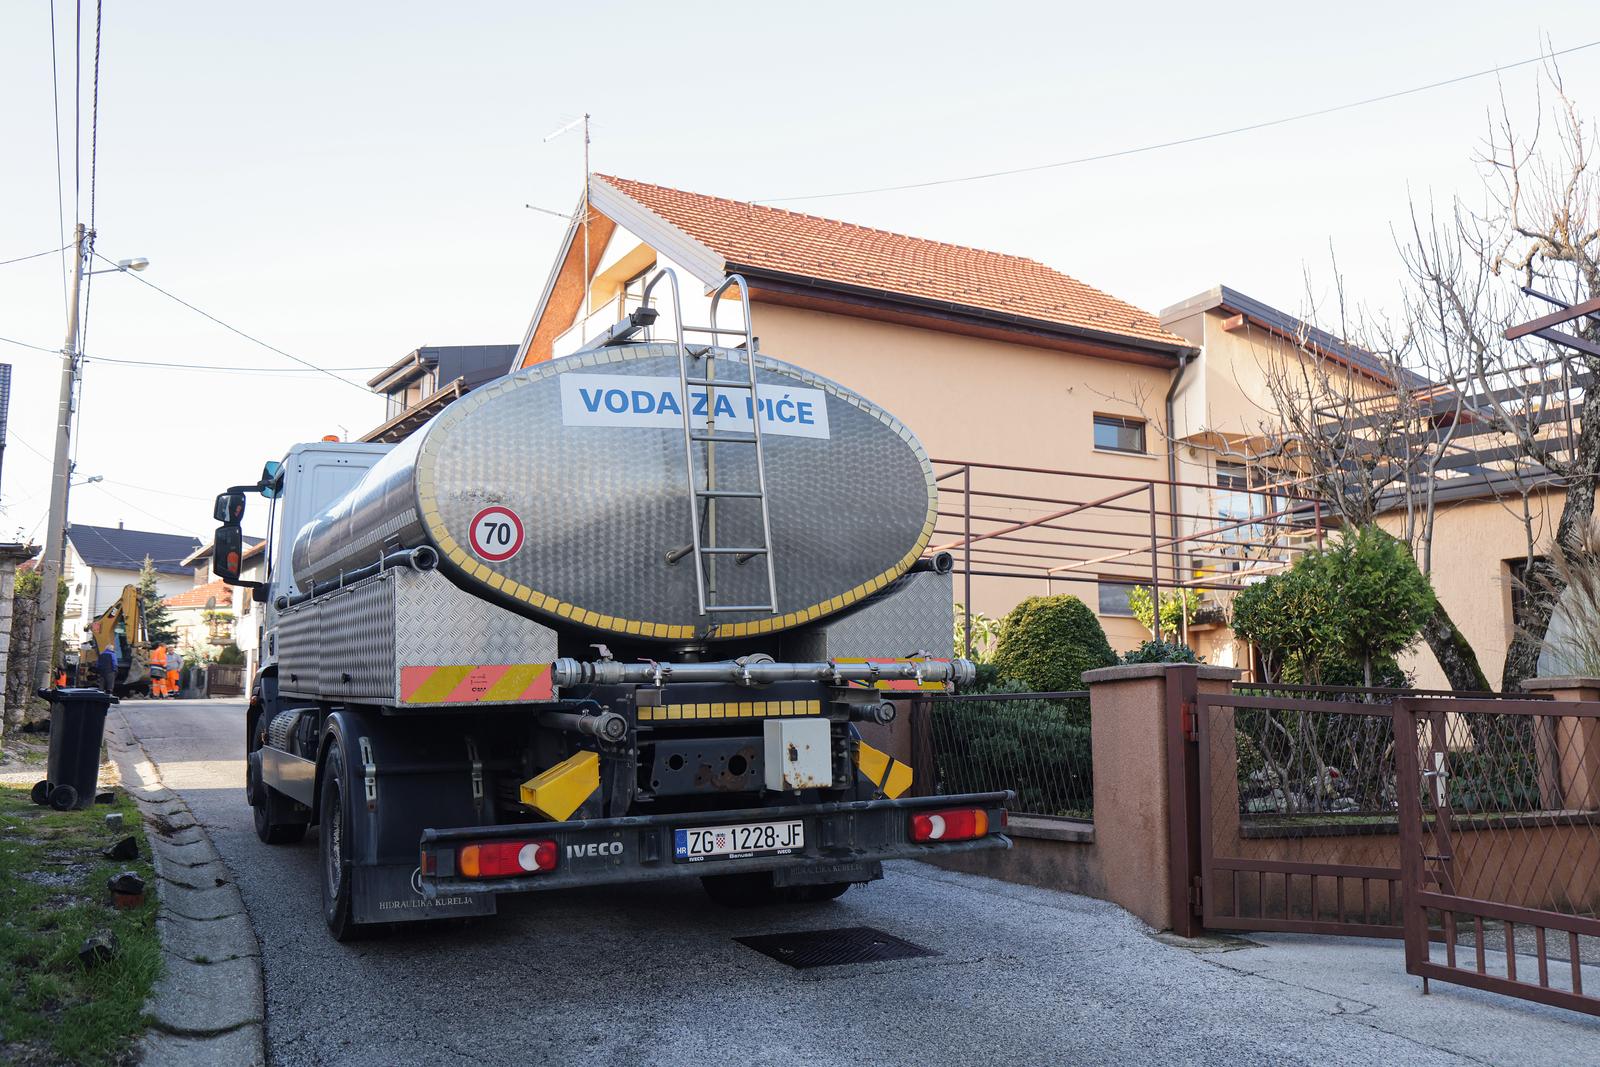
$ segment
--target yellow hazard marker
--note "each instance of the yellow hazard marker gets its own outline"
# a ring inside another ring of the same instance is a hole
[[[893,759],[885,753],[862,741],[857,741],[854,757],[857,768],[887,798],[896,799],[909,789],[913,780],[913,772],[910,766]]]
[[[598,753],[585,751],[576,754],[548,769],[520,786],[520,796],[523,803],[556,821],[565,821],[599,788]]]

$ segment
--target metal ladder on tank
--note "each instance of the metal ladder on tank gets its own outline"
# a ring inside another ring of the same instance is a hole
[[[777,595],[755,361],[755,341],[752,333],[747,283],[740,274],[729,275],[711,295],[710,326],[684,326],[675,271],[665,267],[648,282],[641,300],[648,307],[651,291],[664,276],[670,284],[678,362],[692,544],[668,553],[668,564],[693,554],[699,615],[762,612],[777,614]],[[758,557],[764,562],[767,593],[766,603],[738,604],[716,603],[716,560],[728,556],[741,566]],[[762,543],[758,545],[724,546],[716,542],[718,502],[753,504],[759,508]],[[724,488],[716,483],[716,448],[720,445],[754,448],[756,483],[754,488]],[[743,393],[751,400],[751,433],[716,431],[716,402],[719,389]],[[747,372],[745,379],[716,379],[713,351],[722,336],[743,337]],[[739,329],[720,328],[717,315],[722,297],[735,285],[739,287],[744,325]],[[706,419],[698,430],[692,417],[691,385],[706,389]],[[696,485],[694,455],[696,443],[705,446],[705,485]],[[692,346],[685,343],[685,333],[706,334],[710,339],[706,345]]]

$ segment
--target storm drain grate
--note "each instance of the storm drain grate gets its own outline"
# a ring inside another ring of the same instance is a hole
[[[880,930],[869,927],[851,927],[839,929],[804,931],[734,938],[740,943],[789,966],[800,969],[936,956],[937,952],[914,944]]]

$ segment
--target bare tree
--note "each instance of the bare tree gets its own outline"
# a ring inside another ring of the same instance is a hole
[[[1416,330],[1413,340],[1429,361],[1447,370],[1446,384],[1463,394],[1463,414],[1502,444],[1478,451],[1480,477],[1516,487],[1525,501],[1531,493],[1560,494],[1563,509],[1552,539],[1559,550],[1577,551],[1594,514],[1596,476],[1600,474],[1600,395],[1590,388],[1600,370],[1600,322],[1589,317],[1571,335],[1541,330],[1539,337],[1507,342],[1506,330],[1545,311],[1600,296],[1600,188],[1592,162],[1588,128],[1553,65],[1545,73],[1555,95],[1553,133],[1546,135],[1539,122],[1524,136],[1503,100],[1491,123],[1480,157],[1486,194],[1484,208],[1474,211],[1458,200],[1444,219],[1412,217],[1412,234],[1401,252],[1411,281],[1407,307]],[[1530,535],[1522,613],[1501,676],[1501,690],[1515,690],[1535,671],[1540,648],[1563,583]]]
[[[1463,395],[1412,369],[1420,362],[1415,343],[1415,308],[1409,308],[1405,328],[1397,329],[1362,314],[1351,323],[1341,284],[1338,280],[1337,338],[1302,323],[1292,346],[1262,367],[1274,410],[1261,436],[1274,442],[1272,452],[1308,475],[1318,494],[1343,522],[1354,528],[1376,523],[1380,515],[1402,513],[1399,537],[1408,545],[1423,574],[1431,577],[1434,522],[1441,469],[1462,425]],[[1475,654],[1441,602],[1423,628],[1424,637],[1453,689],[1482,690],[1490,688]]]

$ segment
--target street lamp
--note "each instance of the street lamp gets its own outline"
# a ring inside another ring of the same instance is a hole
[[[114,267],[84,272],[86,276],[103,273],[137,271],[144,271],[149,265],[149,260],[145,257],[135,257],[119,260]]]

